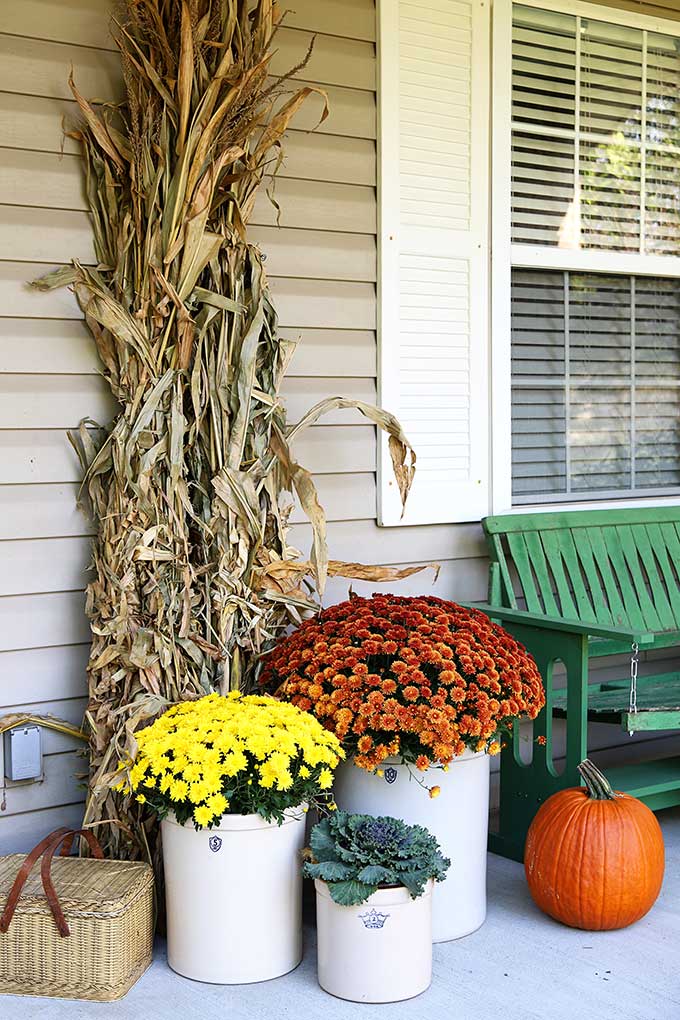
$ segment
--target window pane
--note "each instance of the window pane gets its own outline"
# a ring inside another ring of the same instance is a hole
[[[596,380],[602,377],[630,377],[631,339],[631,293],[630,278],[589,274],[569,274],[569,332],[570,374],[572,379]]]
[[[676,255],[680,253],[680,153],[648,150],[646,158],[646,172],[645,248],[648,253],[664,255]]]
[[[563,248],[578,247],[578,229],[575,217],[574,194],[575,169],[574,164],[573,143],[551,137],[515,132],[512,144],[512,208],[513,240],[529,244],[554,245]]]
[[[572,493],[580,495],[615,490],[629,490],[631,486],[631,452],[630,389],[618,387],[592,387],[582,388],[572,387],[570,394],[570,411],[568,441],[570,456],[570,477]]]
[[[512,370],[514,377],[564,378],[565,370],[565,296],[564,273],[524,270],[513,278],[512,301]]]
[[[642,93],[643,34],[641,30],[582,18],[580,38],[581,42],[580,53],[581,63],[580,94],[581,130],[590,133],[603,133],[611,137],[620,136],[627,140],[640,141]]]
[[[640,211],[641,157],[639,147],[632,146],[617,138],[599,143],[582,142],[580,148],[581,220],[581,247],[591,249],[638,252],[640,244]]]
[[[513,496],[516,503],[604,498],[648,492],[663,494],[680,490],[680,280],[519,269],[512,270],[512,400]]]
[[[649,145],[680,146],[680,53],[677,38],[652,32],[647,32],[647,70],[646,139]]]
[[[636,393],[636,415],[635,419],[636,437],[635,447],[636,457],[636,483],[639,488],[659,488],[680,486],[680,410],[678,404],[679,390],[675,388],[639,386]]]
[[[513,43],[512,66],[513,77],[512,112],[513,120],[521,120],[535,127],[546,126],[574,129],[575,116],[576,18],[570,15],[516,5],[513,9]]]
[[[567,494],[566,457],[566,407],[564,387],[530,387],[514,386],[513,390],[512,411],[513,495],[520,497],[539,497],[546,493]]]
[[[680,286],[678,281],[648,277],[637,277],[635,284],[636,324],[635,355],[635,376],[641,382],[646,378],[680,378]]]
[[[680,37],[614,24],[591,17],[577,17],[514,4],[513,8],[512,101],[512,237],[513,243],[599,251],[680,256]]]

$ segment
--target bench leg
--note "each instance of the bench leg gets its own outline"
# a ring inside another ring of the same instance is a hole
[[[588,653],[587,638],[579,635],[539,632],[524,625],[506,625],[506,629],[531,652],[536,661],[546,687],[546,706],[534,722],[533,747],[524,757],[530,759],[529,763],[522,761],[520,725],[516,724],[511,738],[506,741],[501,753],[500,774],[500,807],[499,830],[489,836],[489,850],[518,861],[523,861],[524,845],[529,826],[539,806],[552,794],[565,787],[581,785],[577,766],[587,755]],[[564,771],[558,773],[554,766],[553,719],[552,709],[553,693],[552,683],[554,666],[557,661],[563,662],[567,676],[566,759]]]

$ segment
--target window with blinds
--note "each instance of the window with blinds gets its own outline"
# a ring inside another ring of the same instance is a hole
[[[512,241],[518,243],[642,253],[677,254],[680,237],[680,41],[673,36],[517,4],[513,9],[512,110]]]
[[[512,281],[512,370],[513,496],[516,503],[600,498],[627,495],[680,493],[680,280],[537,270],[514,269]]]
[[[510,241],[512,269],[510,284],[512,388],[512,500],[515,505],[680,494],[680,39],[647,27],[645,18],[621,15],[621,24],[608,23],[605,11],[584,6],[534,6],[526,2],[512,6]]]

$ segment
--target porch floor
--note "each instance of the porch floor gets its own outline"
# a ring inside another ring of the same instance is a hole
[[[306,933],[305,957],[301,966],[288,976],[269,983],[232,987],[197,984],[179,977],[167,968],[162,945],[158,946],[154,964],[125,999],[111,1005],[13,997],[0,997],[0,1016],[5,1020],[90,1020],[101,1017],[116,1020],[222,1020],[317,1020],[352,1020],[379,1014],[391,1020],[479,1020],[480,1016],[502,1016],[506,1020],[651,1020],[680,1017],[680,807],[659,813],[667,848],[666,876],[661,896],[650,914],[628,930],[597,934],[572,930],[554,922],[537,911],[528,894],[521,865],[490,854],[489,859],[489,914],[481,930],[458,942],[435,946],[433,984],[428,992],[414,1000],[383,1007],[359,1005],[338,1000],[324,993],[316,983],[314,933],[310,927]]]

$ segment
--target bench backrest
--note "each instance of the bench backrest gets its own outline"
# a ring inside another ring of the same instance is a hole
[[[483,521],[491,556],[490,602],[516,609],[518,596],[527,610],[556,617],[657,632],[680,630],[680,507],[657,507],[640,509],[584,510],[515,514],[488,517]]]

